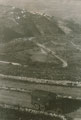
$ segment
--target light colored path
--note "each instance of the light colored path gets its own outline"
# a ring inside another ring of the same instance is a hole
[[[71,44],[77,49],[81,51],[81,46],[80,45],[76,45],[75,43],[71,41]]]
[[[53,92],[59,94],[61,94],[65,96],[68,95],[70,99],[71,97],[69,96],[73,96],[75,99],[75,97],[79,98],[77,97],[81,98],[81,88],[74,88],[66,87],[49,85],[41,84],[30,83],[22,81],[17,81],[13,79],[14,80],[8,79],[3,79],[0,77],[0,103],[10,104],[14,105],[16,104],[17,106],[17,104],[22,106],[25,107],[23,106],[30,108],[32,108],[31,101],[31,92],[36,89],[48,91]],[[70,117],[75,118],[81,118],[81,108],[79,109],[78,110],[74,112],[69,114]],[[22,91],[24,92],[19,92],[15,90],[17,89],[22,89],[26,90],[26,92]],[[5,89],[6,87],[10,88],[9,87],[13,89],[11,90]],[[2,86],[3,88],[2,90],[1,88]]]
[[[55,85],[68,86],[72,86],[81,87],[81,82],[74,81],[64,80],[66,81],[62,80],[51,80],[43,79],[31,78],[27,77],[17,76],[8,75],[0,74],[0,78],[4,78],[7,79],[5,78],[9,79],[13,80],[13,79],[17,81],[24,81],[32,83],[37,83],[46,84]]]
[[[38,43],[36,43],[37,45],[45,50],[49,53],[53,55],[54,56],[63,63],[63,67],[67,67],[68,65],[66,61],[60,57],[61,56],[56,55],[56,53],[49,48],[48,49],[45,45]]]
[[[65,97],[67,97],[71,99],[72,98],[77,99],[81,99],[81,88],[70,87],[62,86],[57,86],[45,84],[40,84],[27,82],[25,81],[26,82],[22,81],[17,81],[13,79],[6,79],[8,78],[4,79],[0,77],[0,87],[4,87],[5,89],[5,85],[7,87],[13,88],[17,88],[17,89],[21,88],[26,90],[27,91],[32,91],[36,89],[48,91],[56,93],[61,95]]]

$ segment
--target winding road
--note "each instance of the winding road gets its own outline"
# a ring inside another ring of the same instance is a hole
[[[45,45],[38,43],[36,43],[37,45],[45,50],[49,53],[56,57],[56,58],[62,62],[64,68],[68,66],[68,63],[63,59],[59,56],[53,51],[49,48],[48,49]]]
[[[81,51],[81,46],[80,45],[76,45],[75,43],[71,41],[71,43],[76,49]]]

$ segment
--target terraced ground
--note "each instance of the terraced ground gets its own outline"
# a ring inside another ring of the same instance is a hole
[[[81,90],[80,90],[81,88],[72,87],[74,88],[60,86],[48,85],[41,84],[29,83],[27,82],[10,79],[6,79],[0,78],[0,105],[3,104],[7,104],[17,106],[17,105],[23,107],[32,108],[30,109],[35,109],[33,105],[32,107],[31,100],[31,95],[32,91],[37,90],[35,89],[39,90],[43,90],[45,91],[57,93],[57,95],[60,95],[65,96],[64,100],[62,100],[61,106],[63,110],[63,114],[66,115],[74,120],[74,118],[80,119],[81,117],[81,101],[80,103],[81,96],[80,92]],[[55,113],[54,106],[55,103],[53,103],[51,107],[52,113]],[[74,99],[78,98],[77,99],[77,100]]]
[[[44,119],[49,120],[61,120],[61,119],[48,116],[46,116],[38,114],[39,115],[35,114],[37,115],[25,112],[22,112],[15,110],[6,109],[0,108],[0,119],[3,120],[32,120],[30,119],[35,120],[46,120]]]
[[[78,31],[76,35],[75,33],[72,26],[77,26],[76,28],[78,29],[78,25],[72,24],[72,25],[68,23],[66,27],[70,28],[72,33],[66,34],[67,32],[64,31],[63,26],[61,27],[59,26],[58,21],[57,21],[51,17],[37,14],[33,14],[29,12],[27,12],[24,8],[23,10],[12,6],[6,6],[0,5],[0,57],[0,74],[16,76],[20,76],[32,78],[43,79],[51,80],[66,81],[66,80],[80,82],[81,80],[81,37],[80,30]],[[11,81],[11,79],[3,79],[0,77],[1,88],[0,93],[0,102],[15,104],[19,103],[22,105],[30,107],[30,99],[29,95],[26,95],[26,93],[21,93],[17,91],[15,92],[8,91],[5,87],[12,87],[14,90],[13,86],[18,88],[16,89],[18,89],[22,86],[28,90],[37,88],[54,91],[58,93],[70,94],[70,98],[73,95],[80,97],[80,90],[81,89],[77,90],[79,88],[74,88],[72,92],[72,88],[68,88],[70,89],[68,91],[66,87],[48,86],[47,88],[46,85],[40,85],[34,84],[30,85],[30,86],[15,80]],[[48,120],[46,117],[38,115],[34,116],[29,114],[21,113],[22,114],[14,112],[16,111],[5,110],[1,108],[0,107],[1,113],[1,119],[6,120],[17,119],[21,120],[21,118],[25,120],[26,119],[36,119],[43,120],[47,119]],[[76,105],[77,110],[68,115],[74,119],[76,119],[81,118],[81,114],[80,116],[81,110],[80,106]],[[3,87],[6,90],[2,90]],[[52,120],[52,118],[48,118],[51,120]],[[5,116],[2,115],[5,113]],[[23,103],[24,100],[24,105]]]
[[[47,16],[38,14],[35,14],[28,12],[24,9],[20,9],[13,6],[8,6],[0,5],[0,24],[1,28],[0,33],[0,73],[11,75],[18,75],[30,77],[47,79],[60,80],[65,80],[80,81],[81,75],[80,73],[81,69],[80,70],[81,64],[81,57],[80,41],[81,37],[80,32],[77,32],[76,35],[72,26],[77,26],[76,28],[80,31],[80,27],[78,28],[79,25],[71,21],[63,21],[64,25],[65,26],[72,31],[71,33],[67,34],[66,33],[63,28],[61,28],[58,22],[58,19],[57,21],[52,17]],[[70,23],[72,22],[73,24]]]
[[[81,54],[79,38],[77,38],[78,40],[77,44],[76,42],[76,38],[75,40],[70,38],[69,37],[67,41],[67,37],[62,36],[58,39],[55,37],[47,36],[49,37],[44,37],[26,38],[22,38],[16,39],[10,42],[3,44],[2,43],[0,48],[2,52],[0,55],[0,73],[11,75],[24,76],[38,78],[46,79],[64,80],[80,81],[81,76],[80,71],[80,64]]]

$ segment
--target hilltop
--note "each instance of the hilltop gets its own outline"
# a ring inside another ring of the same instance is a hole
[[[51,17],[44,15],[36,14],[29,12],[28,12],[24,9],[20,9],[15,7],[9,6],[5,6],[1,5],[0,8],[0,28],[1,26],[0,33],[0,67],[0,73],[12,75],[24,76],[31,77],[48,79],[63,80],[71,80],[75,81],[77,80],[79,81],[81,77],[80,72],[81,50],[80,46],[81,44],[81,40],[80,42],[81,37],[80,32],[74,30],[72,26],[69,21],[62,21],[59,25],[59,20],[56,20],[52,17]],[[65,27],[66,28],[68,29],[66,31]],[[76,35],[73,34],[76,32]],[[73,23],[74,27],[75,23]],[[77,24],[77,28],[78,30],[78,26]],[[69,28],[69,33],[68,31]]]
[[[9,6],[0,5],[0,29],[1,27],[0,32],[0,38],[3,39],[1,40],[6,42],[10,41],[15,38],[26,37],[32,37],[46,35],[62,34],[64,34],[64,33],[60,28],[56,22],[52,22],[51,19],[45,16],[37,14],[35,14],[28,12],[24,9],[20,9],[15,7]]]

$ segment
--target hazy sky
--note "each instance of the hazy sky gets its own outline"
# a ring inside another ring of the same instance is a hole
[[[67,18],[73,18],[79,21],[80,23],[81,19],[81,0],[0,0],[0,3],[3,4],[7,4],[14,5],[20,7],[25,8],[31,11],[36,11],[48,13],[48,14],[53,15],[60,17]]]

